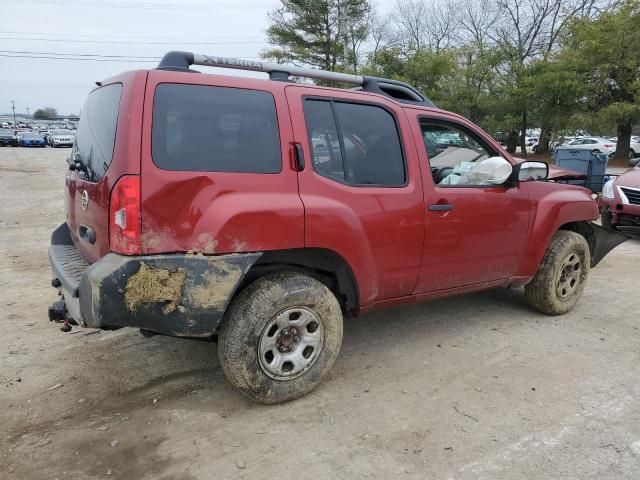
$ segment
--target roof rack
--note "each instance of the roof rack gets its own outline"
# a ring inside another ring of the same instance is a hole
[[[226,57],[213,56],[179,51],[172,51],[165,54],[157,68],[162,70],[179,71],[193,71],[188,67],[195,65],[263,72],[268,73],[270,80],[289,81],[289,76],[294,76],[359,85],[363,91],[381,94],[392,98],[400,102],[418,104],[432,107],[436,106],[419,91],[410,85],[400,81],[369,76],[356,75],[288,65]]]

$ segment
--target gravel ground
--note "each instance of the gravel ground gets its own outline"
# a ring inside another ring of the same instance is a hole
[[[46,253],[50,231],[64,219],[62,190],[67,150],[0,148],[0,304],[4,313],[4,334],[0,336],[0,479],[226,479],[481,478],[525,479],[536,478],[640,478],[640,348],[639,333],[640,242],[629,242],[617,248],[592,273],[584,296],[573,311],[561,317],[545,317],[526,308],[521,290],[499,290],[377,312],[346,322],[343,350],[329,378],[308,397],[272,408],[254,404],[235,392],[225,380],[218,363],[215,344],[157,336],[148,340],[132,329],[104,332],[76,329],[69,335],[47,320],[46,308],[54,299]]]

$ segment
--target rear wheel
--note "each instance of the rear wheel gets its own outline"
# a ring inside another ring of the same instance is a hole
[[[339,303],[331,291],[321,282],[305,274],[290,272],[266,275],[257,280],[233,300],[226,313],[220,331],[218,343],[219,359],[226,377],[241,393],[258,402],[268,404],[280,403],[303,396],[315,388],[331,368],[338,355],[342,339],[342,314]]]
[[[583,291],[589,274],[590,264],[590,251],[585,238],[579,234],[571,231],[559,230],[552,238],[538,271],[531,282],[525,286],[525,297],[528,303],[532,308],[549,315],[558,315],[568,312],[575,306]]]

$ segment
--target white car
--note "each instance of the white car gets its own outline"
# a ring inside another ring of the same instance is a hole
[[[598,137],[579,137],[563,146],[573,149],[581,149],[589,150],[595,153],[603,153],[610,155],[614,153],[616,149],[616,143],[604,138]]]
[[[639,157],[640,155],[640,137],[631,137],[630,144],[630,157],[632,158]]]
[[[630,150],[629,154],[630,158],[633,158],[640,157],[640,137],[636,136],[632,136],[630,140]],[[610,137],[608,140],[614,143],[617,143],[617,137]]]
[[[54,129],[47,132],[47,141],[50,146],[54,148],[64,146],[72,147],[75,140],[75,133],[69,130],[58,129]]]

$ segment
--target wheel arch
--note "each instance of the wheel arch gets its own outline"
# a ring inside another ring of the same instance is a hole
[[[596,246],[596,236],[594,232],[592,227],[592,223],[588,221],[583,220],[579,221],[568,222],[560,226],[558,230],[572,231],[579,234],[585,238],[589,247],[590,256],[593,260]]]
[[[286,271],[297,271],[308,274],[325,284],[334,294],[338,300],[344,315],[353,317],[359,314],[359,293],[357,281],[352,269],[343,257],[331,250],[320,248],[299,248],[264,252],[259,259],[251,268],[241,282],[235,294],[238,294],[257,279],[271,273]]]
[[[612,249],[629,239],[629,236],[611,229],[601,226],[589,221],[575,221],[566,223],[560,226],[558,230],[565,230],[572,231],[581,235],[585,238],[589,247],[591,260],[591,268],[595,267]]]

